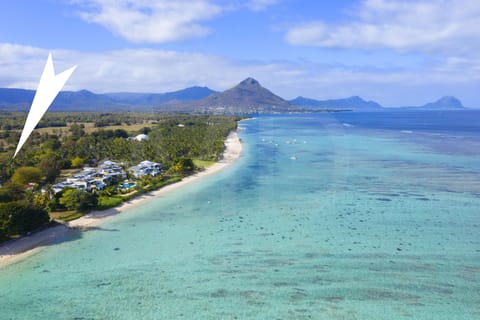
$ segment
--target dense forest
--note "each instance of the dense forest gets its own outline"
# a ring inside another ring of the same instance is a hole
[[[74,218],[91,209],[102,209],[116,205],[140,193],[149,191],[178,180],[197,169],[195,163],[206,163],[219,160],[223,152],[225,139],[229,132],[235,129],[239,118],[233,117],[202,115],[178,115],[123,113],[55,113],[47,114],[34,131],[15,159],[12,159],[26,117],[26,113],[1,113],[0,121],[0,241],[35,230],[49,223],[51,217],[61,217]],[[59,193],[54,193],[51,188],[54,183],[71,175],[85,166],[94,167],[106,159],[121,163],[127,173],[129,179],[133,179],[126,168],[145,160],[161,163],[162,171],[160,175],[143,177],[136,182],[135,190],[125,195],[120,192],[118,181],[95,193],[73,189],[67,189]],[[145,141],[138,141],[131,138],[139,134],[147,134],[149,139]]]

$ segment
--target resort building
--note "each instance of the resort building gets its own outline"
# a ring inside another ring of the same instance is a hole
[[[157,176],[161,171],[161,165],[158,163],[153,162],[146,160],[141,162],[138,165],[130,167],[129,170],[133,175],[135,178],[139,178],[146,175]]]
[[[54,192],[57,193],[66,188],[73,188],[90,192],[94,190],[103,190],[107,185],[111,184],[118,183],[126,178],[126,173],[122,168],[123,164],[111,161],[105,161],[97,169],[89,167],[84,168],[65,181],[57,183],[52,186]]]

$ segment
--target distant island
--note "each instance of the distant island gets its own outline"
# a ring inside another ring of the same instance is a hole
[[[462,103],[458,98],[451,96],[445,96],[441,98],[434,102],[428,103],[422,106],[418,107],[412,106],[414,107],[403,107],[399,109],[407,109],[411,110],[413,109],[434,110],[454,110],[465,109],[465,108]]]
[[[99,111],[158,112],[169,113],[173,112],[188,113],[233,114],[267,114],[290,113],[303,113],[325,111],[391,111],[434,110],[458,110],[465,109],[462,103],[458,98],[451,96],[445,96],[434,102],[430,102],[420,106],[411,106],[391,108],[387,108],[374,101],[367,101],[358,96],[337,99],[319,100],[300,96],[291,100],[286,100],[265,88],[256,79],[248,78],[231,88],[222,92],[218,92],[207,87],[195,86],[172,92],[162,93],[129,93],[125,92],[97,94],[86,90],[61,92],[52,105],[50,111],[67,111],[84,112]],[[33,99],[35,90],[0,88],[0,110],[9,111],[27,111]]]
[[[421,106],[388,107],[384,107],[375,101],[366,101],[360,97],[356,96],[342,99],[318,100],[301,97],[297,97],[289,102],[295,105],[300,106],[306,109],[340,109],[354,111],[423,111],[446,110],[459,110],[466,109],[458,98],[451,96],[446,96],[442,97],[435,102],[431,102]]]

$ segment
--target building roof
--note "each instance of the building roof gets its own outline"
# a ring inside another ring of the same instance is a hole
[[[140,134],[136,136],[135,135],[135,140],[138,141],[147,141],[149,140],[149,136],[145,134]]]

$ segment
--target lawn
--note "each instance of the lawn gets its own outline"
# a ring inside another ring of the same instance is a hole
[[[208,168],[214,164],[215,164],[215,161],[210,161],[197,159],[193,159],[194,165],[199,168],[202,169]]]

